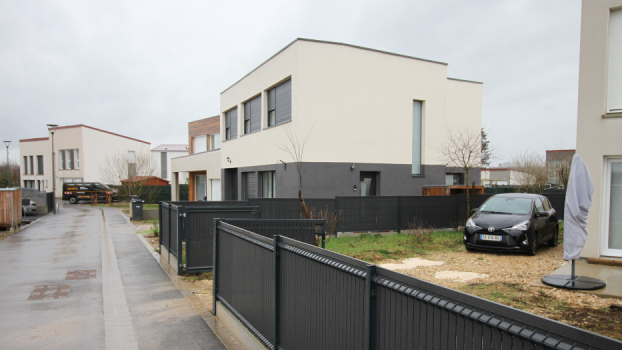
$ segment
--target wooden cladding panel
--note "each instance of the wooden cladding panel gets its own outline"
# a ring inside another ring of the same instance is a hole
[[[192,122],[188,123],[188,129],[189,134],[188,134],[190,138],[195,136],[206,135],[220,132],[220,116],[216,116],[207,118]]]
[[[438,186],[434,187],[422,187],[422,196],[446,196],[451,195],[466,194],[467,186]],[[475,186],[475,194],[484,194],[484,186]],[[471,186],[468,187],[471,189]]]

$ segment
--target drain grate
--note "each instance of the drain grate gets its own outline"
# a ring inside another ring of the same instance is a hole
[[[65,280],[78,280],[96,278],[96,270],[76,270],[72,271],[68,271]]]
[[[37,286],[31,294],[28,300],[56,299],[63,298],[67,297],[70,289],[70,285],[47,285],[45,286]]]

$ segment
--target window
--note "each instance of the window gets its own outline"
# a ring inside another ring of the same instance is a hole
[[[194,154],[203,152],[207,151],[207,135],[199,135],[201,136],[197,136],[193,137],[193,152]]]
[[[167,168],[167,152],[160,152],[161,154],[161,160],[160,158],[161,164],[161,172],[160,177],[164,179],[168,179]]]
[[[226,140],[235,139],[237,136],[237,108],[233,108],[233,109],[225,113],[225,122]]]
[[[272,126],[281,124],[291,120],[291,80],[289,80],[268,91],[268,126]]]
[[[464,185],[464,174],[462,173],[447,173],[446,176],[446,185],[450,186],[455,185]]]
[[[260,172],[262,181],[262,187],[261,191],[262,195],[262,198],[275,198],[276,179],[274,171],[263,171],[265,172]]]
[[[37,158],[37,174],[39,175],[43,175],[44,173],[44,168],[43,157],[42,155],[38,155]]]
[[[24,162],[23,169],[23,174],[28,174],[28,157],[26,156],[23,157]]]
[[[244,104],[244,134],[246,134],[260,130],[261,126],[261,96],[257,96]]]
[[[75,169],[80,169],[79,154],[79,150],[77,149],[74,150],[75,162]]]
[[[59,153],[59,169],[64,170],[65,168],[65,150],[60,150]]]
[[[413,101],[413,119],[412,154],[412,175],[421,175],[422,147],[422,101]]]
[[[33,175],[34,173],[34,158],[33,156],[29,156],[29,174]],[[34,188],[34,184],[33,187],[31,188]]]
[[[220,133],[209,134],[210,138],[210,150],[216,150],[221,148],[221,140]]]
[[[24,180],[24,187],[27,188],[35,188],[35,181],[33,180]]]
[[[622,10],[616,10],[610,12],[609,36],[608,59],[608,85],[607,108],[607,113],[618,113],[622,112]]]
[[[243,172],[242,175],[244,190],[244,200],[251,198],[255,198],[256,196],[256,173],[254,172]]]
[[[73,170],[74,168],[74,150],[70,149],[71,150],[66,150],[66,168],[70,170]]]
[[[620,214],[622,211],[622,159],[609,159],[607,163],[606,184],[603,190],[605,196],[605,201],[606,205],[604,211],[606,216],[605,223],[605,228],[606,238],[604,244],[604,252],[608,255],[622,257],[622,217]]]
[[[536,198],[535,201],[536,212],[538,213],[544,211],[545,211],[544,206],[541,199],[540,198]]]

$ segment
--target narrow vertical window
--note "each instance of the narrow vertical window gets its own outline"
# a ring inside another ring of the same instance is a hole
[[[28,157],[26,156],[23,157],[24,163],[23,170],[23,174],[28,174]]]
[[[67,169],[73,170],[74,168],[74,152],[72,149],[66,151],[67,165]]]
[[[75,169],[80,169],[79,154],[79,150],[77,149],[74,150],[75,164]]]
[[[38,155],[37,158],[37,174],[42,175],[44,174],[44,168],[43,157],[42,155]]]
[[[610,14],[608,58],[608,82],[607,105],[607,113],[618,113],[622,112],[622,10],[614,10]]]
[[[260,95],[244,103],[244,120],[245,118],[244,127],[244,132],[245,134],[253,132],[260,130],[261,126],[261,95]]]
[[[275,198],[276,179],[274,171],[267,171],[265,172],[261,172],[262,187],[261,190],[262,194],[262,198]]]
[[[237,108],[233,108],[233,109],[225,113],[226,133],[226,140],[233,139],[237,137]]]
[[[422,131],[422,101],[413,101],[413,125],[412,148],[412,175],[421,175],[421,171]]]
[[[291,120],[291,80],[288,80],[272,89],[268,90],[268,126],[272,126],[281,124]]]
[[[60,162],[59,160],[60,169],[63,170],[65,169],[65,150],[60,150],[59,153]]]
[[[29,156],[29,174],[34,175],[34,158],[33,156]]]

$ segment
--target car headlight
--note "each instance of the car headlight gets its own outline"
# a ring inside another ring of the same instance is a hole
[[[515,225],[510,228],[510,231],[524,231],[528,229],[530,224],[530,220],[526,220]]]
[[[477,226],[471,218],[469,218],[466,223],[466,227],[468,228],[472,228],[472,229],[476,228],[480,228],[481,227]]]

